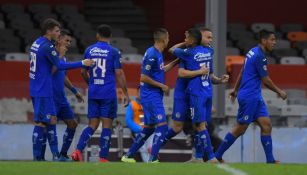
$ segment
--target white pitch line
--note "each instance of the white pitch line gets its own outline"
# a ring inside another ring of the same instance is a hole
[[[229,166],[230,165],[224,164],[217,164],[216,166],[221,169],[227,172],[232,174],[233,175],[248,175],[248,174],[240,170]]]

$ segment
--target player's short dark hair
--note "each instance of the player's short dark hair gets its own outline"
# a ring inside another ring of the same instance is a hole
[[[188,29],[187,33],[188,33],[190,37],[191,37],[195,40],[195,44],[198,45],[200,45],[202,40],[202,36],[200,30],[196,28],[192,28]]]
[[[259,31],[258,35],[258,39],[260,43],[262,39],[267,39],[271,36],[270,35],[274,34],[272,35],[276,34],[272,31],[267,30],[263,29],[260,31]]]
[[[102,37],[105,38],[110,38],[112,35],[112,30],[111,26],[104,24],[102,24],[98,26],[97,29],[97,34]]]
[[[165,28],[159,28],[155,29],[153,33],[153,37],[155,41],[162,39],[168,32]]]
[[[59,27],[60,29],[61,25],[57,20],[56,20],[52,18],[48,18],[44,20],[41,24],[41,29],[42,35],[45,35],[49,29],[50,30],[51,30],[55,27]]]
[[[61,36],[65,36],[66,35],[72,37],[72,34],[69,30],[65,29],[61,29],[60,34]]]

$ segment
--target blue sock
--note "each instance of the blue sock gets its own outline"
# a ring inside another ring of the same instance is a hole
[[[100,154],[99,152],[100,158],[102,158],[106,159],[108,155],[109,151],[109,150],[111,139],[112,130],[109,128],[103,128],[102,133],[101,131],[100,144]]]
[[[169,140],[178,134],[179,133],[177,133],[172,129],[174,128],[170,128],[167,132],[165,136],[165,138],[161,146],[161,147],[165,145],[167,142]]]
[[[129,150],[126,155],[128,157],[133,157],[137,151],[138,151],[141,146],[143,146],[143,145],[148,138],[149,137],[153,134],[154,130],[154,128],[143,128],[143,130],[138,134]]]
[[[42,143],[42,147],[41,156],[42,160],[45,160],[46,144],[47,142],[47,132],[45,127],[44,130]]]
[[[47,125],[47,136],[51,152],[52,152],[54,158],[58,158],[59,154],[58,145],[58,141],[56,129],[56,125]]]
[[[75,131],[75,129],[66,128],[66,130],[63,137],[63,144],[61,150],[61,155],[67,155],[67,151],[68,151],[71,145],[72,141],[74,137]]]
[[[208,130],[203,130],[199,132],[199,142],[200,140],[202,147],[203,145],[203,151],[204,149],[208,157],[208,160],[212,160],[210,159],[215,158],[215,155],[213,151],[213,147],[212,146],[210,137],[208,133]]]
[[[270,135],[262,135],[261,138],[262,146],[263,146],[266,157],[267,163],[274,163],[275,161],[273,154],[272,143],[272,139]]]
[[[155,134],[154,136],[152,148],[151,155],[149,161],[153,161],[157,160],[157,157],[161,146],[164,141],[166,133],[168,129],[168,127],[166,123],[165,125],[157,126],[154,133]]]
[[[42,156],[42,146],[44,130],[46,128],[39,126],[34,126],[32,138],[33,148],[33,156],[34,160],[36,160],[40,161],[42,159],[41,154]]]
[[[79,141],[77,145],[77,149],[81,151],[81,153],[84,149],[87,143],[90,138],[94,133],[94,130],[90,127],[88,127],[84,129],[79,139]]]
[[[202,142],[200,140],[199,133],[196,131],[195,130],[194,140],[195,156],[196,159],[203,159],[204,153]]]
[[[222,159],[222,157],[225,151],[234,143],[237,138],[234,136],[229,132],[225,137],[222,143],[217,150],[215,154],[216,158],[218,159]]]

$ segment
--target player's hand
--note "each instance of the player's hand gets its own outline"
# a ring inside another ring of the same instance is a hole
[[[229,79],[229,75],[225,74],[221,77],[221,83],[224,84],[228,83]]]
[[[84,100],[82,94],[79,92],[78,91],[76,95],[75,93],[75,95],[79,103],[83,102],[82,103],[85,101]]]
[[[167,85],[163,85],[162,88],[163,92],[167,94],[168,94],[170,89]]]
[[[129,96],[124,96],[124,107],[127,107],[129,105],[130,101],[130,100]]]
[[[202,65],[201,69],[199,69],[200,76],[201,75],[207,75],[209,73],[209,69],[207,67],[203,66]]]
[[[284,100],[287,99],[287,95],[285,91],[281,90],[278,94],[278,96]]]
[[[84,59],[83,61],[82,59],[82,64],[85,66],[92,66],[96,63],[92,60],[90,59]]]
[[[229,97],[233,103],[234,103],[237,96],[237,91],[233,90],[229,95]]]

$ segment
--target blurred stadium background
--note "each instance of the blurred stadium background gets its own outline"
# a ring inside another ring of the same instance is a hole
[[[140,66],[144,51],[152,44],[152,30],[157,27],[165,27],[170,32],[170,45],[183,40],[185,30],[197,23],[204,23],[212,13],[208,12],[209,7],[205,0],[184,1],[178,0],[156,0],[152,1],[134,0],[0,0],[0,7],[0,151],[0,160],[32,160],[32,154],[31,143],[33,110],[29,95],[28,74],[29,65],[27,52],[31,43],[40,35],[39,24],[44,18],[51,17],[60,21],[64,27],[72,31],[74,38],[72,46],[67,55],[70,61],[81,60],[84,49],[89,45],[95,42],[95,28],[98,24],[107,23],[113,27],[113,35],[112,44],[122,51],[124,69],[128,83],[130,95],[135,97],[140,75]],[[244,0],[227,0],[222,0],[220,10],[224,9],[226,25],[220,31],[210,24],[220,48],[215,52],[222,50],[215,57],[217,68],[217,75],[227,72],[230,76],[230,83],[216,92],[215,105],[218,112],[213,118],[216,127],[216,133],[223,137],[235,122],[238,103],[232,104],[227,96],[235,81],[244,59],[244,54],[252,47],[257,44],[256,33],[263,28],[275,31],[278,40],[275,49],[268,58],[270,76],[275,83],[286,90],[288,94],[288,100],[284,101],[278,99],[274,93],[264,88],[263,94],[273,121],[273,134],[274,152],[277,158],[283,162],[294,163],[307,163],[307,100],[306,96],[307,84],[307,20],[306,8],[307,1],[301,0],[294,0],[290,2],[260,0],[256,1]],[[235,144],[225,155],[225,160],[229,162],[265,162],[265,157],[260,142],[259,129],[255,126],[251,126],[243,138],[238,140]],[[125,109],[121,101],[121,91],[118,89],[118,122],[122,125],[115,125],[111,149],[110,161],[118,161],[123,151],[130,147],[131,139],[129,130],[125,128]],[[191,152],[191,146],[187,136],[181,134],[161,150],[161,161],[179,162],[189,160]],[[74,148],[81,130],[87,123],[87,102],[80,104],[68,90],[68,97],[80,124],[72,148]],[[68,71],[69,79],[86,95],[86,85],[82,79],[79,70]],[[86,153],[89,162],[97,160],[97,139],[92,139]],[[164,97],[164,101],[166,112],[170,117],[173,101],[173,89],[170,94]],[[166,74],[166,83],[174,89],[177,72],[177,68]],[[64,126],[61,122],[57,127],[60,145]],[[169,54],[165,54],[165,63],[173,59]],[[224,21],[218,21],[221,25]]]

